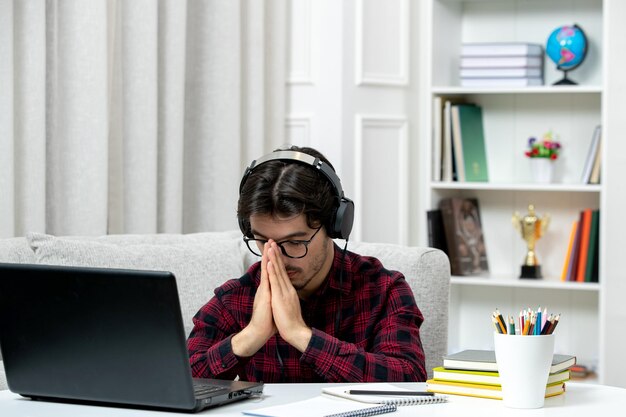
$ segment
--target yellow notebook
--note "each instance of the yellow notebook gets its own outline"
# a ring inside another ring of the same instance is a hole
[[[443,367],[437,367],[433,369],[433,380],[440,381],[459,382],[480,384],[493,385],[500,385],[499,372],[477,371],[463,370],[447,369]],[[548,376],[547,385],[548,385],[558,382],[564,382],[570,379],[570,371],[568,369]]]
[[[502,395],[501,386],[497,385],[489,385],[444,381],[431,379],[427,381],[427,391],[444,394],[469,396],[492,399],[502,399]],[[565,382],[557,382],[546,386],[546,398],[562,394],[565,390]]]

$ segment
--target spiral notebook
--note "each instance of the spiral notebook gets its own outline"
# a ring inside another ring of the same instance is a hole
[[[338,397],[324,396],[320,395],[309,399],[280,405],[265,407],[244,411],[243,415],[258,417],[318,417],[322,416],[327,417],[364,417],[393,412],[397,410],[397,406],[393,404],[376,405],[346,401]]]
[[[411,390],[387,383],[367,383],[355,385],[346,385],[322,388],[322,394],[310,399],[274,406],[259,408],[242,412],[246,415],[258,417],[318,417],[322,416],[329,417],[363,417],[395,412],[398,406],[429,404],[446,402],[448,397],[444,395],[436,394],[432,396],[392,395],[371,396],[367,395],[353,395],[346,392],[352,390],[368,390],[402,392],[412,393],[416,390]]]
[[[377,404],[394,404],[398,406],[403,406],[431,404],[446,402],[448,397],[444,395],[422,396],[416,396],[410,395],[414,390],[407,389],[386,383],[369,383],[350,386],[329,387],[321,389],[323,393],[364,403]],[[407,391],[407,395],[356,395],[348,393],[352,390],[388,391],[399,392]]]

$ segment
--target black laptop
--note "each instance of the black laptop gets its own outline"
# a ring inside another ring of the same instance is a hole
[[[105,403],[111,405],[194,411],[258,395],[263,391],[263,383],[192,378],[175,278],[171,272],[142,271],[21,264],[0,264],[0,343],[9,389],[25,397],[48,400]]]

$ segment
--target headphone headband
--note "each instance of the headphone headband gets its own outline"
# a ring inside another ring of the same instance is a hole
[[[344,195],[340,180],[331,166],[325,163],[320,159],[308,154],[302,152],[289,150],[279,150],[263,156],[257,159],[252,161],[249,167],[247,167],[240,184],[239,190],[240,194],[249,174],[255,169],[255,168],[264,163],[275,160],[279,160],[291,162],[299,162],[305,165],[310,166],[323,174],[330,182],[333,186],[339,198],[343,198]]]
[[[239,194],[241,194],[245,183],[252,172],[259,166],[265,163],[276,160],[299,163],[310,167],[321,173],[331,184],[335,192],[337,203],[331,219],[331,224],[327,225],[327,233],[332,238],[348,239],[350,233],[352,228],[354,212],[354,203],[349,199],[345,197],[340,180],[332,167],[318,158],[303,152],[291,150],[278,150],[263,156],[251,162],[250,166],[246,168],[239,187]],[[239,222],[242,232],[246,234],[244,219],[239,218]]]

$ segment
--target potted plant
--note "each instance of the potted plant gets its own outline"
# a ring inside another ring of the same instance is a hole
[[[527,149],[525,152],[526,157],[530,158],[531,171],[534,181],[542,183],[551,183],[553,178],[554,163],[557,159],[561,150],[561,145],[559,141],[555,139],[552,131],[548,131],[539,141],[534,137],[530,137],[527,142]]]

